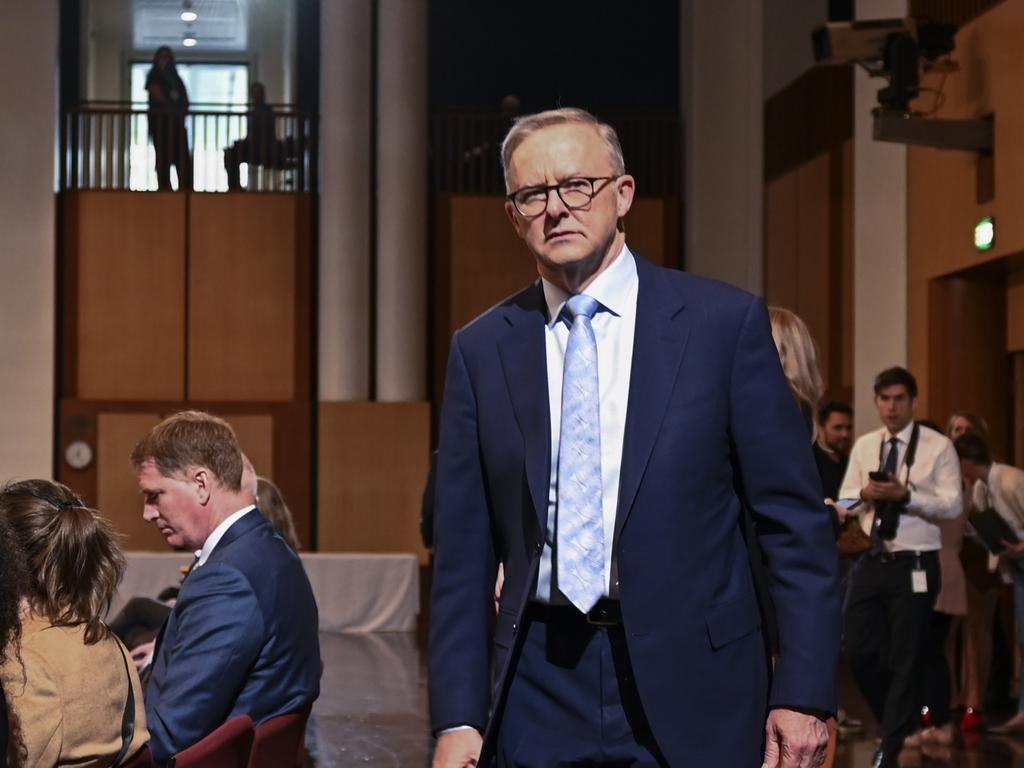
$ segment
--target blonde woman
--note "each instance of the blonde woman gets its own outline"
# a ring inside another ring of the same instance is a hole
[[[809,433],[809,438],[813,443],[817,434],[816,411],[825,389],[818,366],[815,345],[804,321],[792,311],[771,305],[769,312],[772,334],[789,387],[803,414]]]

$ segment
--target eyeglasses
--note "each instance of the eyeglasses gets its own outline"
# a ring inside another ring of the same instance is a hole
[[[508,194],[505,198],[511,201],[519,214],[526,218],[533,218],[543,213],[547,206],[550,191],[554,189],[562,202],[570,211],[586,207],[591,201],[606,185],[597,182],[610,182],[620,178],[620,175],[599,177],[575,177],[564,180],[556,184],[526,187]]]

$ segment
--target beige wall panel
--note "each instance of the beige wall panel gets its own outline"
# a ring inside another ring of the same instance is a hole
[[[796,219],[795,223],[797,243],[797,268],[793,271],[796,282],[797,303],[792,308],[805,322],[817,346],[819,367],[827,384],[829,368],[830,308],[829,283],[831,259],[830,248],[830,212],[829,175],[830,154],[823,153],[798,168]]]
[[[320,403],[319,427],[318,550],[324,552],[415,552],[425,564],[428,558],[420,540],[419,525],[422,495],[429,467],[430,437],[430,411],[428,403],[385,403],[350,402],[346,403]]]
[[[189,399],[224,400],[289,400],[294,396],[295,348],[296,196],[289,194],[192,194],[190,206],[189,337]]]
[[[1007,347],[1009,352],[1024,352],[1024,266],[1009,273],[1007,281]]]
[[[794,170],[766,183],[765,193],[765,263],[764,267],[765,297],[767,303],[792,308],[796,306],[797,296],[795,276],[797,265],[797,207],[798,171]]]
[[[185,196],[169,193],[78,192],[78,202],[78,395],[80,399],[172,400],[184,398],[185,284]]]
[[[253,464],[258,475],[273,480],[273,417],[269,415],[225,415],[226,420],[232,425],[242,449]]]
[[[97,506],[114,524],[125,537],[124,549],[136,550],[166,551],[168,547],[163,537],[152,523],[146,522],[142,517],[143,505],[129,457],[134,447],[162,418],[157,414],[111,414],[98,415],[97,468]],[[173,583],[173,574],[169,574],[169,583]]]

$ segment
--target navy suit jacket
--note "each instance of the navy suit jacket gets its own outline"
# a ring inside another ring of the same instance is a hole
[[[671,765],[759,766],[767,708],[775,705],[835,712],[840,603],[834,542],[804,423],[784,378],[762,300],[732,287],[638,260],[639,293],[614,542],[624,628],[639,694],[659,746]],[[546,523],[551,455],[544,325],[547,310],[539,282],[488,311],[453,336],[442,411],[437,479],[435,556],[428,665],[433,729],[468,724],[486,731],[483,761],[487,762],[523,631],[524,607],[533,596]],[[765,558],[779,626],[779,657],[771,680],[742,525],[742,501],[748,504]],[[504,562],[505,582],[495,623],[493,593],[497,563]]]
[[[226,532],[203,566],[193,570],[185,580],[175,605],[158,638],[152,673],[146,691],[146,712],[151,751],[158,765],[203,738],[233,716],[246,713],[257,723],[311,704],[319,694],[320,661],[317,609],[312,590],[300,559],[256,509],[239,518]]]

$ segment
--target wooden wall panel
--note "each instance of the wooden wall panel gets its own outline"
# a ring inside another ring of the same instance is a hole
[[[1007,350],[1013,352],[1024,352],[1024,263],[1016,268],[1009,271],[1007,279],[1007,294],[1006,298],[1007,314]]]
[[[999,456],[1009,456],[1011,449],[1011,360],[1006,350],[1006,331],[1005,283],[1001,269],[986,269],[930,282],[928,301],[928,416],[942,424],[957,409],[982,415],[989,424],[993,452]]]
[[[797,188],[798,170],[793,170],[767,182],[765,187],[764,240],[765,253],[764,272],[765,300],[770,304],[794,308],[798,303],[795,276],[797,268],[797,226],[798,216],[797,203],[798,193]]]
[[[1019,139],[1024,133],[1024,101],[1020,97],[1020,84],[1024,76],[1024,58],[1020,54],[1021,36],[1024,25],[1024,0],[1005,0],[958,30],[954,57],[961,69],[945,78],[942,104],[935,116],[939,118],[977,118],[995,114],[995,196],[989,203],[979,204],[976,198],[977,157],[974,153],[911,147],[908,153],[908,236],[911,276],[923,278],[948,274],[1024,250],[1024,218],[1019,215],[1020,200],[1024,198],[1024,144]],[[973,248],[973,226],[987,214],[996,217],[997,233],[994,248],[981,254]],[[917,106],[928,111],[934,105],[934,94],[925,93]],[[924,79],[923,86],[937,87],[941,75],[932,75]]]
[[[190,202],[188,370],[188,399],[225,400],[291,400],[295,395],[296,348],[296,274],[299,262],[296,245],[297,196],[288,194],[231,195],[193,194]]]
[[[77,382],[70,384],[80,399],[179,399],[184,397],[185,283],[185,196],[171,193],[140,194],[127,192],[74,192],[77,215],[77,286],[69,286],[77,301],[77,331],[65,343],[77,343]],[[71,329],[73,321],[64,326]]]
[[[348,402],[320,404],[319,432],[318,549],[324,552],[416,552],[425,564],[428,556],[420,541],[419,526],[422,495],[428,473],[430,446],[430,407],[428,403],[386,403]]]
[[[98,416],[98,440],[96,452],[97,476],[97,506],[114,524],[125,537],[124,549],[136,550],[166,551],[168,547],[164,538],[153,524],[144,520],[142,500],[129,457],[135,446],[162,417],[156,413],[105,413]]]
[[[785,307],[797,313],[806,323],[818,348],[819,364],[829,397],[849,401],[852,397],[853,296],[852,291],[852,147],[847,143],[815,157],[767,181],[765,187],[764,267],[766,300],[770,304]]]

